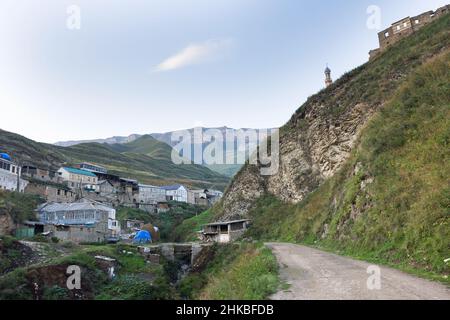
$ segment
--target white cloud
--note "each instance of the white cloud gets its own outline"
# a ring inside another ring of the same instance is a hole
[[[232,46],[233,42],[231,39],[214,39],[198,44],[191,44],[174,55],[167,58],[155,67],[155,71],[169,71],[185,67],[190,65],[204,63],[218,58],[228,49]]]

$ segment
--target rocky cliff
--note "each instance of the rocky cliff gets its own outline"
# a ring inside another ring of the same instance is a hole
[[[260,195],[271,194],[285,202],[296,203],[301,202],[305,197],[338,171],[349,157],[357,142],[361,131],[373,115],[392,99],[393,95],[416,69],[426,61],[449,48],[449,15],[446,15],[417,33],[404,39],[375,59],[346,74],[332,85],[311,97],[295,113],[287,124],[280,131],[280,168],[277,174],[267,177],[259,175],[259,168],[254,165],[246,165],[231,183],[221,203],[214,208],[217,220],[227,220],[245,217]]]

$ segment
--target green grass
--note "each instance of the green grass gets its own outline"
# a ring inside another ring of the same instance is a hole
[[[186,219],[173,230],[172,234],[172,238],[174,241],[183,242],[194,241],[198,240],[197,236],[197,232],[201,230],[203,224],[207,224],[213,220],[212,210],[207,210],[193,217]]]
[[[72,251],[69,255],[62,257],[55,257],[44,263],[22,268],[18,268],[0,277],[0,299],[33,299],[33,289],[30,283],[30,275],[36,274],[34,270],[40,268],[51,270],[64,270],[65,266],[74,265],[80,266],[82,270],[82,288],[83,294],[91,299],[108,300],[151,299],[175,299],[179,297],[171,285],[163,265],[148,264],[138,252],[136,247],[128,245],[87,245],[71,247]],[[55,274],[53,278],[52,271],[43,271],[37,274],[47,274],[45,279],[38,279],[42,293],[42,299],[49,300],[58,300],[73,299],[71,292],[59,285],[61,285],[56,279],[65,278],[64,274]],[[98,262],[94,257],[97,255],[103,255],[116,259],[118,266],[115,271],[117,276],[112,280],[108,280],[105,270],[100,269]],[[5,239],[10,244],[12,240]]]
[[[37,196],[15,192],[9,192],[0,190],[0,214],[8,214],[11,216],[15,223],[20,223],[26,220],[36,220],[36,215],[34,211],[39,204],[43,202],[43,200]]]
[[[265,299],[279,288],[278,267],[276,259],[270,250],[261,244],[239,243],[219,247],[215,257],[206,270],[200,274],[194,274],[189,276],[183,281],[181,293],[187,294],[203,300],[258,300]],[[193,289],[191,291],[187,290],[187,286]]]
[[[355,257],[390,265],[446,282],[450,273],[449,265],[443,261],[450,257],[449,194],[448,178],[450,174],[450,82],[450,53],[446,52],[428,62],[413,72],[382,110],[372,119],[362,133],[358,145],[345,165],[335,176],[328,180],[299,204],[286,204],[269,195],[259,200],[251,215],[254,223],[248,234],[259,239],[297,242],[315,245]]]

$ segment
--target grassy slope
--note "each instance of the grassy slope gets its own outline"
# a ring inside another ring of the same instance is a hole
[[[198,240],[196,233],[202,229],[202,225],[206,224],[212,221],[214,217],[211,210],[207,210],[193,217],[186,219],[175,228],[172,233],[172,238],[177,241],[184,242],[194,241]]]
[[[450,274],[449,266],[443,260],[450,257],[450,228],[449,224],[450,188],[448,181],[450,174],[450,82],[450,53],[447,52],[419,68],[396,93],[392,100],[370,122],[361,135],[358,147],[342,170],[298,205],[285,204],[270,196],[260,200],[256,209],[251,213],[254,223],[250,233],[257,238],[309,243],[365,259],[396,265],[408,270],[436,275],[440,279]],[[363,189],[361,185],[367,184]]]
[[[51,275],[51,270],[60,266],[64,268],[69,265],[76,265],[82,267],[82,288],[84,298],[90,299],[111,300],[118,299],[123,300],[134,299],[144,300],[151,299],[175,299],[179,297],[170,285],[163,265],[154,265],[146,263],[145,259],[138,253],[135,247],[123,245],[116,246],[112,245],[78,246],[73,246],[71,254],[64,257],[56,257],[45,263],[48,272],[41,273],[41,277],[36,277],[36,269],[42,269],[42,265],[18,268],[0,278],[0,300],[7,299],[33,299],[33,287],[30,282],[30,278],[40,284],[42,300],[56,300],[74,299],[73,294],[61,284],[66,281],[65,273]],[[116,271],[116,277],[112,281],[107,279],[106,272],[102,271],[94,255],[105,255],[116,259],[118,264]],[[62,281],[57,276],[62,276]]]
[[[97,163],[105,166],[112,172],[127,177],[138,179],[144,183],[155,184],[171,184],[176,182],[199,187],[217,188],[223,190],[228,182],[228,178],[199,165],[174,165],[170,158],[171,148],[147,135],[128,144],[120,145],[110,145],[94,143],[87,143],[65,148],[36,142],[16,134],[0,130],[0,151],[9,152],[15,159],[19,159],[25,163],[31,163],[46,168],[52,167],[54,170],[64,163],[71,164],[84,161]]]
[[[233,244],[220,246],[216,248],[217,252],[212,260],[208,265],[206,270],[188,275],[179,285],[179,290],[182,297],[202,299],[203,300],[251,300],[264,299],[272,293],[276,291],[279,285],[278,272],[278,266],[275,258],[269,249],[260,244],[253,244],[247,243],[237,244]]]
[[[43,201],[37,196],[13,192],[0,191],[0,214],[6,214],[10,215],[15,223],[20,223],[26,220],[36,220],[36,215],[34,211],[39,204]]]

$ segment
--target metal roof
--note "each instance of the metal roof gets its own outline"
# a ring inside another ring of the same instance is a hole
[[[49,203],[45,205],[38,210],[40,212],[52,212],[69,211],[73,211],[96,210],[109,211],[115,210],[112,208],[97,202],[83,199],[79,201],[72,203]]]
[[[183,187],[182,185],[178,184],[174,185],[164,186],[160,187],[165,190],[177,190],[181,187]]]
[[[96,177],[97,176],[93,173],[85,170],[75,168],[67,167],[63,167],[63,169],[71,173],[76,174],[88,176],[92,177]]]
[[[248,219],[243,219],[241,220],[237,220],[221,222],[209,223],[211,224],[206,224],[203,226],[216,226],[232,224],[236,223],[240,223],[252,221]]]

